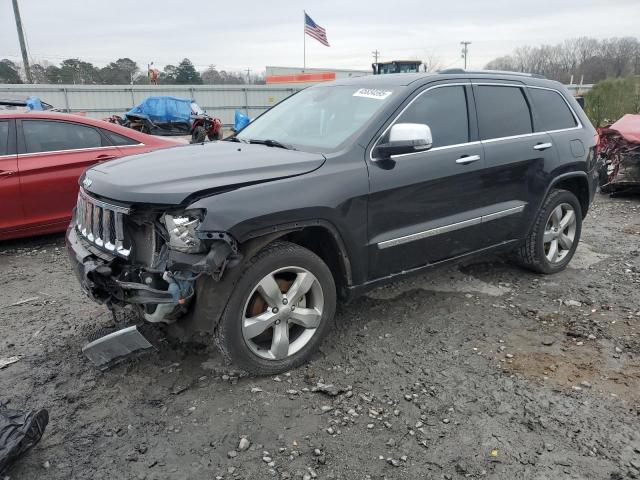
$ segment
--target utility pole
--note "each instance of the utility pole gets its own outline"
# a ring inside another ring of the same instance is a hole
[[[468,46],[468,45],[472,43],[473,42],[467,41],[461,41],[460,44],[463,45],[462,49],[462,53],[461,55],[464,60],[464,68],[466,71],[467,66]]]
[[[250,76],[251,69],[249,68],[246,69],[247,75],[247,83],[249,84],[251,83]]]
[[[12,0],[15,19],[19,40],[25,72],[27,79],[28,84],[34,84],[29,63],[22,25],[20,14],[18,6],[17,0]]]
[[[372,54],[374,58],[374,63],[378,63],[378,58],[380,53],[377,49],[373,51],[372,50]]]

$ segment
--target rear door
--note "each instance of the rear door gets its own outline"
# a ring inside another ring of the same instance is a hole
[[[0,122],[0,232],[14,229],[22,225],[24,221],[24,216],[20,196],[18,166],[16,151],[16,144],[15,121],[12,119],[2,119]]]
[[[78,189],[78,178],[86,168],[96,163],[121,156],[117,147],[110,146],[98,129],[87,125],[66,121],[43,119],[23,119],[18,121],[18,166],[20,174],[21,195],[27,224],[31,226],[68,222],[77,197]]]
[[[482,175],[483,190],[491,210],[483,220],[482,235],[486,244],[491,245],[524,237],[528,222],[537,206],[537,201],[544,192],[547,182],[546,173],[557,160],[556,152],[550,135],[543,131],[535,132],[533,117],[525,86],[520,83],[485,82],[473,84],[478,120],[479,135],[484,149],[486,167]]]
[[[577,116],[570,107],[568,103],[559,91],[549,88],[528,85],[527,90],[533,107],[535,128],[537,132],[545,131],[550,137],[559,159],[567,162],[572,159],[585,163],[590,146],[583,143],[584,133],[582,126]]]

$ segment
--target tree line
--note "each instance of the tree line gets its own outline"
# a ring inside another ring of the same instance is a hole
[[[591,84],[613,77],[621,77],[640,74],[640,41],[634,37],[611,38],[599,40],[591,37],[579,37],[554,45],[528,46],[516,48],[512,54],[500,57],[493,60],[486,65],[486,69],[524,72],[538,74],[568,84],[573,76],[574,83],[579,83],[582,79],[584,83]]]
[[[101,68],[77,58],[64,59],[57,65],[46,62],[31,64],[31,71],[34,82],[40,84],[98,84],[111,85],[134,84],[149,84],[147,68],[141,69],[136,62],[128,58],[121,58]],[[247,77],[237,72],[230,72],[223,70],[218,70],[212,65],[200,73],[188,58],[185,58],[176,65],[166,65],[158,75],[158,84],[172,85],[228,84],[247,84]],[[23,82],[21,65],[4,58],[0,63],[0,83],[18,84]],[[259,75],[249,79],[253,83],[265,83]]]

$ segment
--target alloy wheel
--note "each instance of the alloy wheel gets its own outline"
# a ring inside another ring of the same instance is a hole
[[[575,239],[577,221],[576,220],[576,213],[573,207],[567,203],[562,203],[554,208],[549,217],[546,224],[543,239],[544,252],[547,259],[550,263],[555,264],[562,262],[571,250]]]
[[[318,279],[309,271],[303,268],[291,266],[278,269],[263,277],[253,289],[243,309],[242,322],[242,332],[244,340],[254,354],[269,360],[282,360],[294,354],[304,347],[311,339],[320,325],[324,306],[324,295]]]

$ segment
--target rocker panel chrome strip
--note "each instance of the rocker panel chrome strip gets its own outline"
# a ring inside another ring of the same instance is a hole
[[[525,204],[490,214],[451,224],[396,238],[377,243],[378,249],[384,249],[422,239],[434,236],[472,226],[491,221],[522,212],[526,206]]]

